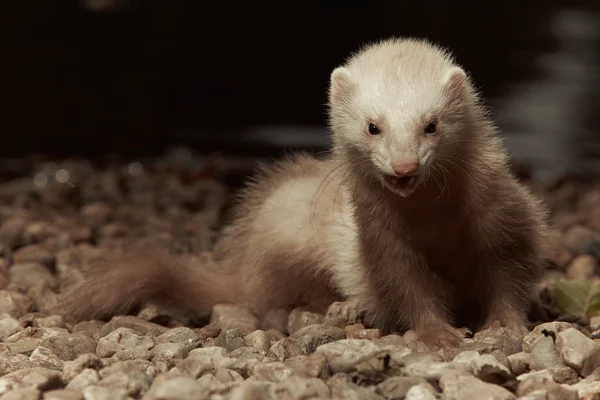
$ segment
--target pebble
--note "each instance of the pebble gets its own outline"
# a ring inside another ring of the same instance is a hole
[[[13,268],[20,264],[36,264],[44,266],[51,271],[54,267],[55,261],[55,255],[50,252],[39,245],[30,245],[21,248],[16,251],[12,254],[14,262]]]
[[[44,340],[39,345],[48,349],[54,353],[59,359],[66,361],[73,360],[83,353],[95,352],[96,346],[96,342],[87,336],[82,334],[74,333],[76,334],[69,334],[52,336]]]
[[[439,384],[443,391],[446,397],[451,397],[463,400],[479,400],[483,399],[504,400],[511,400],[516,399],[515,395],[503,387],[489,383],[483,382],[473,376],[459,375],[452,373],[440,377]]]
[[[306,311],[299,308],[296,308],[289,313],[287,324],[287,333],[292,334],[300,329],[310,325],[321,324],[324,322],[325,318],[323,315]]]
[[[252,346],[262,354],[265,356],[271,347],[271,341],[267,333],[261,330],[257,330],[249,334],[244,337],[244,344],[248,346]]]
[[[4,314],[0,316],[0,339],[4,340],[10,336],[18,332],[22,329],[21,323],[16,319],[12,317],[8,314]]]
[[[41,264],[33,262],[25,262],[23,263],[14,264],[9,271],[9,278],[13,284],[17,285],[17,286],[26,290],[32,287],[39,281],[43,281],[51,287],[57,287],[58,282],[54,275],[49,271],[47,267]]]
[[[564,365],[561,356],[556,349],[553,338],[550,336],[541,337],[533,346],[529,365],[532,370],[541,370],[557,366]]]
[[[241,306],[224,304],[219,304],[214,306],[212,310],[210,322],[215,324],[225,330],[238,328],[244,336],[251,333],[255,330],[258,329],[259,323],[257,318],[246,308]]]
[[[296,339],[304,353],[309,354],[315,351],[320,346],[324,344],[337,341],[345,338],[345,331],[340,328],[323,324],[316,324],[302,327],[289,336]]]
[[[596,368],[600,367],[600,344],[587,337],[577,329],[573,328],[569,328],[557,333],[556,348],[566,365],[576,370],[585,377],[591,374]]]

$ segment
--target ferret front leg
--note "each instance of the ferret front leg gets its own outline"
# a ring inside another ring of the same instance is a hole
[[[449,306],[451,302],[452,295],[440,279],[425,266],[417,266],[405,275],[401,284],[402,288],[397,288],[396,292],[399,296],[397,304],[401,304],[402,308],[400,317],[404,324],[415,330],[421,339],[429,346],[435,348],[445,348],[459,346],[465,337],[466,329],[457,329],[451,325]]]
[[[502,327],[510,328],[515,330],[521,334],[526,334],[528,331],[526,327],[527,319],[527,308],[529,307],[534,286],[535,273],[534,268],[528,268],[514,263],[509,265],[503,264],[489,270],[494,271],[490,280],[487,296],[487,316],[481,330],[490,328],[495,329]]]

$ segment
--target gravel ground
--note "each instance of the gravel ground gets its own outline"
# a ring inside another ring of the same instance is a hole
[[[117,316],[109,321],[87,321],[72,325],[50,311],[60,289],[80,280],[94,257],[140,240],[179,254],[209,252],[226,215],[231,189],[252,163],[244,159],[198,158],[185,149],[176,149],[157,159],[129,162],[113,161],[97,167],[84,160],[47,161],[39,157],[2,163],[0,172],[0,276],[0,400],[19,399],[255,399],[532,399],[600,399],[600,318],[600,285],[594,287],[600,253],[600,186],[565,180],[554,188],[534,187],[547,201],[557,228],[545,279],[540,283],[538,299],[531,313],[531,332],[523,339],[505,329],[478,332],[457,349],[434,352],[427,348],[412,331],[384,336],[377,329],[367,329],[352,302],[333,303],[325,316],[297,309],[290,312],[275,310],[261,323],[242,307],[218,305],[204,321],[191,322],[149,305],[128,316]]]

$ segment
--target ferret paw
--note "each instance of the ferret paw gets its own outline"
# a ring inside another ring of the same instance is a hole
[[[454,328],[450,326],[439,326],[441,327],[430,328],[421,332],[417,331],[421,340],[431,348],[435,350],[442,348],[451,348],[456,347],[463,343],[463,339],[472,333],[466,328]]]
[[[486,322],[480,330],[484,330],[488,329],[493,330],[498,330],[502,328],[506,328],[511,330],[518,334],[519,336],[523,337],[529,333],[529,331],[526,326],[525,317],[517,316],[491,315]]]

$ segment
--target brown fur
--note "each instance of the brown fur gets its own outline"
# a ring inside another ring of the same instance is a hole
[[[461,334],[453,325],[524,327],[528,302],[542,263],[546,213],[539,203],[509,172],[507,156],[466,75],[452,61],[449,55],[425,42],[392,40],[367,47],[333,73],[330,97],[332,130],[335,144],[332,154],[321,161],[302,153],[265,167],[242,193],[233,223],[225,229],[214,255],[220,266],[234,272],[224,275],[206,268],[195,270],[173,263],[162,263],[152,258],[119,262],[93,272],[93,276],[66,293],[62,312],[80,319],[124,313],[139,302],[167,300],[194,309],[206,309],[217,302],[246,303],[259,317],[271,308],[305,305],[322,312],[332,300],[356,296],[383,329],[408,328],[416,329],[427,343],[437,346],[456,345]],[[403,197],[386,188],[377,177],[387,166],[380,153],[402,143],[400,149],[432,147],[435,161],[425,173],[426,180],[413,194]],[[359,100],[373,83],[406,91],[400,82],[408,76],[407,87],[420,88],[419,82],[434,82],[416,92],[413,103],[443,110],[434,115],[432,110],[411,120],[396,107],[373,116],[388,136],[377,140],[362,132],[369,113]],[[442,137],[422,138],[418,129],[433,116],[437,117]]]

